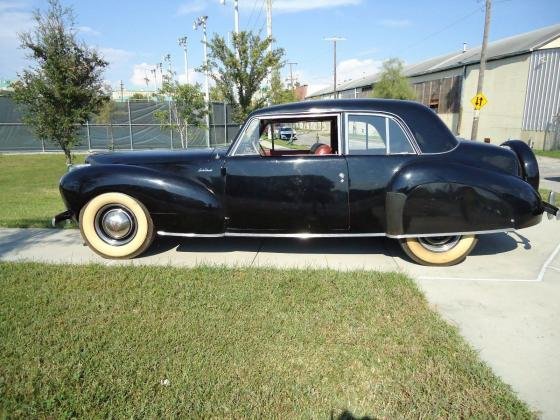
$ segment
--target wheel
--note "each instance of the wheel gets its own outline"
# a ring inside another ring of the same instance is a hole
[[[89,247],[95,252],[105,258],[118,259],[132,258],[146,251],[154,239],[154,231],[152,219],[144,205],[132,197],[122,193],[113,192],[99,195],[90,200],[80,211],[79,224],[82,236]]]
[[[401,246],[407,255],[414,261],[422,265],[439,266],[448,266],[457,264],[463,261],[470,253],[476,245],[478,239],[473,235],[453,236],[419,237],[400,239]]]

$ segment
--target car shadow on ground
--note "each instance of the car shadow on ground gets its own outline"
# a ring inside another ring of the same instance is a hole
[[[147,257],[163,253],[173,249],[177,252],[194,253],[215,253],[254,252],[288,254],[319,254],[323,255],[336,254],[374,254],[407,259],[400,247],[397,240],[389,238],[322,238],[306,239],[284,238],[181,238],[157,237],[150,249],[141,257]],[[530,241],[518,232],[480,235],[478,243],[471,255],[493,255],[508,252],[520,247],[526,250],[531,249]]]

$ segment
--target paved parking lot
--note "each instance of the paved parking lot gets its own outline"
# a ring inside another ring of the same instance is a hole
[[[83,245],[78,231],[46,229],[0,229],[0,260],[31,260],[47,262],[76,263],[97,262],[107,264],[148,264],[190,266],[205,264],[245,265],[287,267],[328,267],[336,269],[361,269],[405,272],[414,278],[434,308],[450,322],[458,327],[463,335],[480,353],[481,357],[535,409],[541,411],[544,418],[560,418],[560,402],[557,397],[560,386],[560,362],[558,355],[560,338],[560,222],[545,220],[540,225],[512,234],[495,234],[482,236],[472,255],[462,265],[440,268],[418,266],[406,260],[395,240],[380,238],[305,240],[277,239],[242,239],[232,238],[212,239],[158,240],[147,256],[131,261],[109,261],[99,258]]]

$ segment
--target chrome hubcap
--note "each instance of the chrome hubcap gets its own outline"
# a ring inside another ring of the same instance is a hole
[[[455,247],[460,240],[462,236],[457,235],[455,236],[448,236],[426,237],[422,237],[418,238],[419,243],[425,248],[430,251],[435,252],[445,252]]]
[[[95,220],[95,229],[100,238],[108,244],[117,246],[124,245],[132,240],[136,232],[136,225],[134,216],[129,210],[123,207],[114,205],[103,207],[97,214]]]

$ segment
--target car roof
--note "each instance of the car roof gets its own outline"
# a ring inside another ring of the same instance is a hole
[[[414,101],[387,99],[332,99],[328,100],[314,100],[282,104],[259,109],[253,112],[249,117],[255,117],[294,114],[322,114],[346,112],[381,112],[396,115],[406,124],[414,136],[420,148],[423,153],[442,153],[453,149],[458,145],[458,141],[449,129],[443,122],[436,113],[424,105]]]
[[[389,99],[337,99],[335,100],[317,100],[297,102],[276,105],[259,109],[253,112],[252,116],[271,114],[296,113],[324,113],[329,112],[362,111],[384,111],[393,112],[398,114],[412,108],[425,107],[417,102],[410,101]]]

